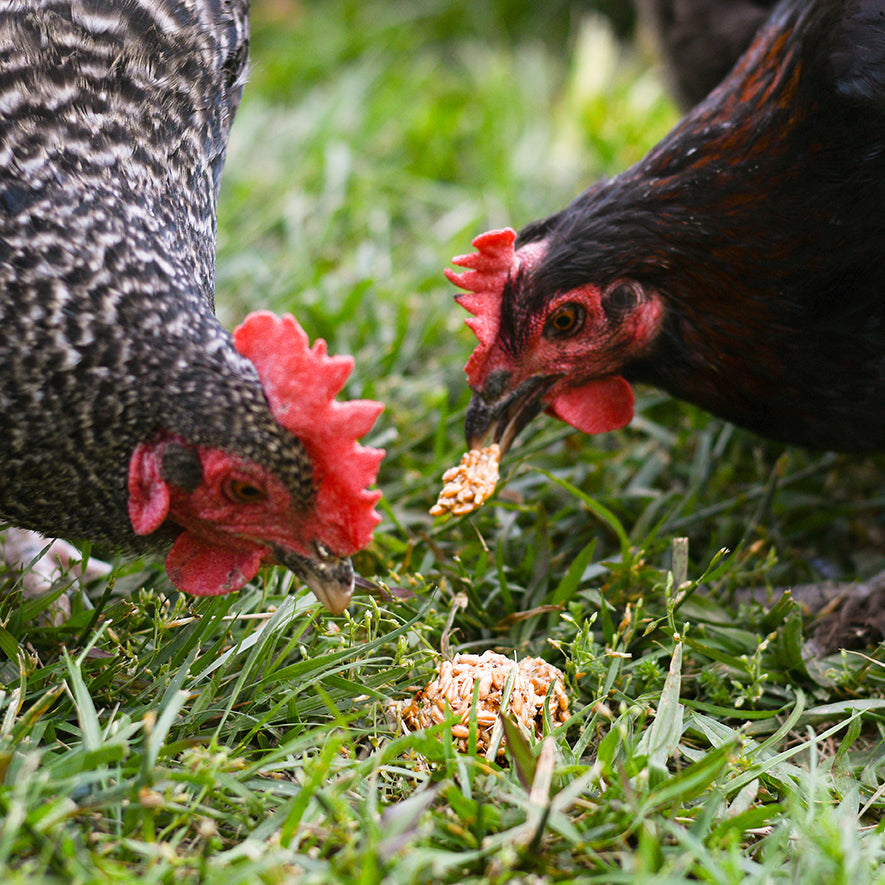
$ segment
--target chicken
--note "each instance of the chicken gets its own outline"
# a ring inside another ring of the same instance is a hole
[[[589,434],[625,426],[633,416],[632,382],[647,382],[767,437],[814,448],[866,453],[885,449],[885,86],[885,0],[785,0],[777,6],[728,77],[633,168],[586,191],[562,211],[525,227],[517,237],[511,229],[486,233],[475,240],[476,253],[454,259],[464,272],[446,271],[451,281],[469,292],[459,298],[480,341],[466,368],[473,395],[465,422],[471,449],[495,441],[506,451],[519,431],[543,409]]]
[[[749,46],[756,32],[768,16],[775,0],[637,0],[641,22],[652,34],[665,61],[674,95],[685,110],[701,100],[725,77],[736,60]]]
[[[294,318],[255,313],[231,336],[213,314],[216,204],[229,129],[242,93],[248,46],[248,0],[136,0],[104,4],[83,0],[6,0],[0,4],[0,385],[0,519],[46,535],[91,541],[123,555],[165,554],[169,578],[183,591],[201,596],[238,590],[267,562],[288,566],[334,612],[347,606],[355,579],[349,557],[368,544],[379,518],[374,507],[381,493],[371,490],[383,452],[357,444],[383,408],[372,401],[335,401],[354,363],[349,357],[329,357],[321,340],[312,347]]]

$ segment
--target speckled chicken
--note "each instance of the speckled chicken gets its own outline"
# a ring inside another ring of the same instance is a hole
[[[322,341],[311,347],[294,318],[261,313],[250,316],[232,337],[213,314],[216,204],[229,130],[242,93],[248,46],[248,3],[243,0],[5,0],[0,9],[0,519],[49,535],[88,539],[122,554],[166,553],[169,576],[180,589],[203,596],[241,588],[267,562],[288,565],[334,611],[348,604],[354,580],[349,556],[368,544],[379,517],[373,508],[380,493],[370,491],[382,453],[356,442],[373,424],[382,406],[369,401],[335,401],[353,365],[350,357],[329,357]]]

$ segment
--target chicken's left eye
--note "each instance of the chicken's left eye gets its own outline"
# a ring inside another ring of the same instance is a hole
[[[585,313],[584,308],[576,303],[570,302],[561,306],[550,315],[545,323],[544,334],[546,338],[561,338],[571,336],[578,332],[583,324]]]
[[[238,478],[230,478],[223,484],[223,493],[231,502],[241,504],[251,504],[260,502],[266,500],[267,496],[266,490],[260,485]]]

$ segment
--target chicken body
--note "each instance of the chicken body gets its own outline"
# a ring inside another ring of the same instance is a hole
[[[115,4],[81,0],[4,0],[0,5],[0,355],[0,518],[54,536],[86,538],[124,554],[163,553],[176,541],[175,583],[193,593],[219,593],[239,587],[266,561],[288,564],[337,609],[349,597],[353,576],[348,557],[358,545],[343,542],[314,512],[320,478],[308,446],[276,420],[254,362],[240,353],[213,313],[216,201],[230,126],[242,93],[248,43],[248,0],[127,0]]]
[[[586,432],[600,432],[627,424],[634,408],[630,382],[648,382],[768,437],[809,447],[861,452],[885,449],[885,64],[885,2],[879,0],[785,0],[778,5],[728,77],[637,165],[587,191],[561,212],[525,227],[508,248],[506,231],[478,238],[478,253],[455,260],[471,270],[449,277],[472,293],[462,297],[481,341],[466,369],[474,392],[465,428],[470,444],[478,447],[489,434],[505,446],[543,408]]]

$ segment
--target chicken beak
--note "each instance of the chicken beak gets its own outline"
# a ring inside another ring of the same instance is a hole
[[[507,389],[509,378],[504,372],[490,376],[484,390],[474,392],[467,410],[465,422],[465,433],[469,449],[479,449],[491,443],[499,444],[502,456],[508,451],[519,432],[544,409],[543,397],[557,379],[541,376],[532,378],[511,390]]]
[[[353,567],[349,558],[337,558],[321,547],[321,558],[311,559],[275,546],[273,550],[275,560],[287,568],[307,585],[321,603],[333,614],[339,614],[346,609],[352,598],[355,577]]]

